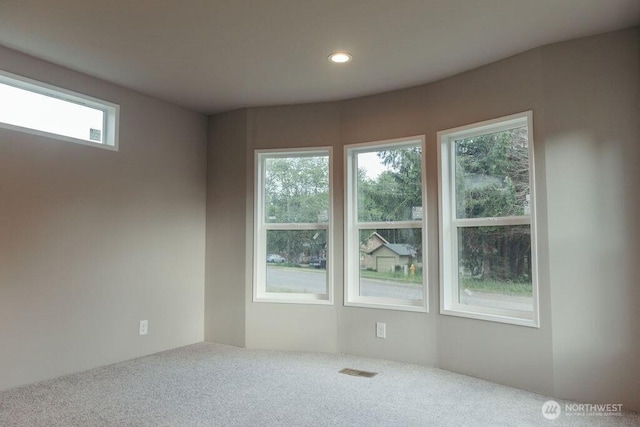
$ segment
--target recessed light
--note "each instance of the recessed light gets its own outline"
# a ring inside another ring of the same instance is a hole
[[[333,62],[334,63],[346,63],[351,61],[352,59],[352,55],[346,52],[335,52],[328,56],[329,61]]]

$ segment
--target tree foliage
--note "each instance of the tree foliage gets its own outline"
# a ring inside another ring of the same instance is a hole
[[[358,172],[358,216],[360,221],[394,221],[411,220],[413,215],[413,209],[422,206],[422,158],[421,147],[413,147],[381,151],[377,153],[381,163],[388,168],[375,179],[368,178],[363,167]]]
[[[457,218],[484,218],[525,215],[529,213],[529,166],[527,132],[525,127],[455,141],[455,189]],[[363,222],[415,220],[421,218],[423,157],[421,146],[378,151],[377,156],[385,170],[374,177],[368,176],[366,168],[360,167],[357,172],[357,191],[358,219]],[[316,223],[328,220],[329,194],[328,158],[324,156],[267,159],[265,174],[265,221],[269,223]],[[463,227],[458,235],[459,259],[461,274],[477,278],[517,282],[530,281],[531,267],[530,227],[526,225],[519,226]],[[317,230],[273,230],[268,233],[267,252],[281,254],[291,262],[299,262],[303,256],[324,256],[326,249],[326,232]],[[420,230],[389,229],[376,231],[391,243],[412,244],[419,253],[423,250]],[[361,240],[371,234],[361,233]]]
[[[265,178],[266,222],[281,223],[308,223],[325,222],[329,204],[329,191],[328,158],[324,155],[314,157],[296,157],[267,159]]]
[[[455,141],[456,211],[457,218],[486,218],[524,215],[529,213],[530,192],[527,132],[526,127]],[[464,268],[463,274],[470,275],[477,278],[507,281],[530,281],[531,267],[530,226],[470,227],[459,229],[458,240],[460,265]]]
[[[523,215],[528,204],[527,197],[529,193],[529,178],[528,149],[526,127],[455,141],[456,167],[456,218],[475,218]]]
[[[327,156],[314,156],[312,157],[294,157],[270,158],[266,160],[265,175],[265,222],[270,223],[316,223],[328,221],[329,195],[329,168]],[[324,256],[326,248],[326,232],[322,230],[270,230],[267,235],[267,254],[278,254],[286,258],[288,262],[300,262],[302,258],[313,256]]]
[[[422,215],[422,148],[418,146],[378,151],[377,156],[380,162],[387,169],[374,178],[369,178],[364,167],[358,171],[358,219],[363,222],[392,221],[401,221],[421,219]],[[366,245],[366,241],[374,231],[390,243],[406,244],[415,249],[418,260],[422,255],[422,236],[421,229],[399,229],[362,230],[360,235],[361,243]]]

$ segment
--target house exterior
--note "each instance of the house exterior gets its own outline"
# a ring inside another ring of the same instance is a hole
[[[371,251],[368,255],[368,260],[371,265],[367,268],[372,268],[379,272],[386,271],[384,272],[395,271],[396,266],[401,266],[410,265],[415,262],[416,252],[415,248],[408,244],[394,244],[386,243]]]
[[[360,245],[360,267],[364,269],[375,269],[375,264],[372,260],[370,253],[385,244],[390,243],[375,231]]]
[[[409,265],[416,262],[416,250],[413,246],[408,244],[390,243],[378,233],[374,232],[361,244],[360,259],[361,268],[379,271],[394,271],[397,266]]]

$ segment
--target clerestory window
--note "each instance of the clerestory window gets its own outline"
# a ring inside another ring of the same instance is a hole
[[[118,149],[118,124],[119,106],[115,104],[13,74],[0,71],[0,127],[71,142],[114,150]]]

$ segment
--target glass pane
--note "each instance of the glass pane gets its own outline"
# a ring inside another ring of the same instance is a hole
[[[98,143],[102,143],[104,135],[103,126],[104,112],[100,110],[64,100],[18,88],[0,83],[0,121],[12,125]]]
[[[422,150],[420,145],[410,147],[375,151],[357,154],[357,205],[359,221],[389,221],[422,220]]]
[[[266,287],[267,292],[293,293],[327,294],[327,241],[326,230],[267,230]]]
[[[301,157],[281,157],[265,159],[265,223],[317,223],[328,222],[329,202],[329,157],[325,156]]]
[[[529,164],[527,126],[455,141],[456,218],[478,218],[529,215],[530,208]]]
[[[525,225],[512,226],[464,227],[458,228],[458,263],[459,303],[463,304],[533,312],[533,304],[530,225]]]
[[[416,228],[414,229],[394,229],[360,230],[360,259],[359,296],[367,296],[419,300],[423,300],[423,288],[422,273],[423,269],[422,248],[422,229]]]

